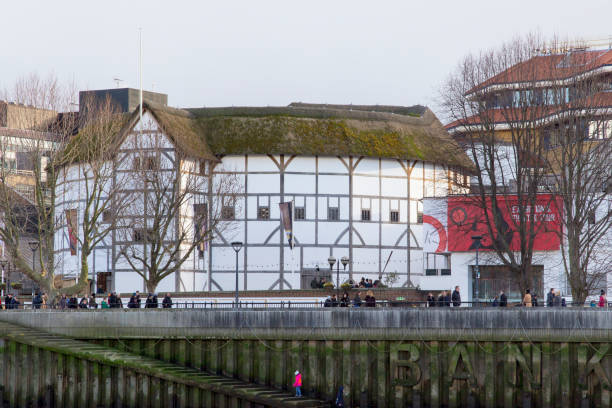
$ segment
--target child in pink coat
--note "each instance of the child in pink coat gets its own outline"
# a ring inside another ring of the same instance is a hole
[[[296,397],[300,397],[302,396],[301,392],[302,380],[302,374],[298,371],[296,369],[295,374],[295,380],[293,386],[296,390]]]

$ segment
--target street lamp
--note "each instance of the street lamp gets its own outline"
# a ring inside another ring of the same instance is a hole
[[[476,300],[478,303],[479,299],[479,281],[480,277],[479,264],[479,249],[481,245],[482,236],[478,235],[475,235],[471,237],[474,242],[474,246],[476,249],[476,267],[475,265],[476,271]]]
[[[233,307],[237,308],[238,306],[239,297],[238,286],[238,261],[239,263],[238,255],[243,245],[243,243],[239,241],[235,241],[231,243],[231,245],[234,250],[236,254],[236,265],[235,286],[235,306]]]
[[[37,241],[29,241],[28,244],[30,248],[32,251],[32,271],[34,274],[35,270],[35,253],[39,246],[39,242]],[[32,297],[34,297],[34,284],[33,282],[32,291]]]
[[[333,275],[333,268],[335,263],[336,265],[336,258],[332,256],[331,255],[328,259],[328,260],[330,267],[330,271]],[[339,284],[339,275],[337,275],[337,284],[336,286],[338,290]]]
[[[1,274],[1,283],[5,283],[4,275],[5,271],[5,267],[7,266],[9,260],[3,259],[0,260]],[[4,289],[2,289],[0,293],[0,296],[4,297]]]
[[[341,262],[343,266],[344,273],[346,273],[346,268],[349,262],[349,258],[347,256],[343,256],[341,259]]]

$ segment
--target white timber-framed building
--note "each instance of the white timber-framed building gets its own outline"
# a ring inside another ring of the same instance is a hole
[[[230,243],[238,240],[245,244],[239,254],[239,289],[297,289],[306,285],[304,277],[316,269],[329,272],[327,258],[347,256],[350,261],[345,270],[340,267],[340,282],[363,277],[375,280],[384,272],[398,276],[395,286],[418,285],[425,268],[422,247],[422,198],[432,196],[445,197],[454,187],[453,180],[463,179],[472,168],[470,160],[429,109],[419,106],[410,107],[292,104],[287,107],[173,109],[144,102],[142,123],[137,110],[126,120],[118,139],[115,165],[129,176],[135,156],[143,154],[143,149],[132,149],[134,138],[161,137],[164,141],[167,170],[177,170],[178,162],[197,167],[202,178],[201,191],[195,192],[190,203],[205,203],[222,198],[212,196],[216,179],[230,174],[236,180],[240,192],[229,202],[223,202],[219,226],[232,225],[215,232],[202,255],[196,249],[178,271],[160,282],[156,291],[235,290],[235,253]],[[145,289],[142,278],[119,256],[121,240],[114,231],[97,246],[89,261],[90,278],[106,291],[130,292]],[[56,214],[75,209],[80,223],[84,200],[84,179],[77,175],[79,163],[65,165],[58,180]],[[56,274],[76,277],[80,271],[80,256],[71,255],[68,237],[68,227],[65,221],[55,234]],[[293,200],[295,248],[289,247],[280,219],[279,203]]]

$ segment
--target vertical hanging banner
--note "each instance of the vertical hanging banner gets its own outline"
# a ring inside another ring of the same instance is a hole
[[[77,237],[77,209],[68,209],[70,210],[65,210],[65,214],[68,228],[68,234],[69,240],[70,252],[72,256],[77,256],[77,246],[78,242]]]
[[[288,202],[279,203],[281,219],[282,223],[290,248],[293,249],[295,245],[294,243],[293,228],[293,202],[292,201]]]
[[[208,240],[206,239],[207,225],[207,203],[201,203],[199,204],[194,204],[194,240],[197,244],[198,251],[199,257],[203,257],[207,247]]]

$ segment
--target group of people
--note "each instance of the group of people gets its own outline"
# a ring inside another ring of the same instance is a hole
[[[555,288],[550,288],[550,290],[547,294],[545,303],[546,307],[566,307],[566,303],[565,298],[561,297],[560,290],[555,290]],[[537,307],[541,306],[538,301],[537,293],[532,294],[528,288],[523,297],[522,306],[529,307]]]
[[[96,309],[123,308],[123,303],[120,296],[114,292],[110,292],[108,297],[103,297],[99,305],[96,295],[92,293],[89,297],[84,296],[79,300],[76,294],[69,296],[62,294],[55,308],[62,309]],[[47,293],[36,293],[32,300],[32,309],[45,309],[49,307],[53,307],[49,302]],[[7,309],[18,309],[22,303],[13,295],[9,293],[4,298],[4,305],[0,300],[0,306]],[[144,308],[159,308],[158,298],[156,294],[149,293],[145,302]],[[140,292],[134,292],[127,305],[128,308],[141,308]],[[172,308],[173,303],[169,293],[167,293],[162,301],[161,308]]]
[[[336,294],[333,294],[326,299],[324,303],[324,307],[362,307],[362,305],[365,307],[376,307],[376,300],[372,291],[368,290],[364,299],[362,301],[361,295],[358,291],[354,297],[351,301],[348,292],[344,292],[340,299],[337,298]]]
[[[372,281],[372,279],[367,279],[364,277],[362,277],[360,283],[355,283],[351,278],[347,282],[350,288],[365,288],[363,289],[380,287],[381,285],[379,280]],[[310,285],[312,289],[324,288],[326,283],[329,282],[323,277],[319,277],[318,280],[315,276],[311,282]],[[345,284],[342,285],[344,288]],[[333,282],[330,283],[333,285]]]
[[[460,287],[457,285],[453,291],[444,291],[440,292],[437,298],[430,292],[427,297],[427,307],[451,307],[451,303],[453,307],[461,307],[461,302]]]

